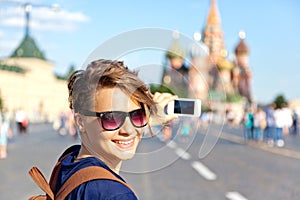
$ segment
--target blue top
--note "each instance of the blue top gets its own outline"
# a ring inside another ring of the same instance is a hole
[[[254,117],[252,113],[248,112],[247,115],[245,123],[246,128],[252,128],[254,124]]]
[[[133,192],[129,188],[122,184],[116,181],[110,180],[99,179],[97,180],[93,180],[82,184],[76,188],[67,196],[66,200],[126,200],[137,200],[137,198]],[[73,162],[75,157],[78,155],[80,149],[80,145],[75,145],[70,148],[74,149],[73,153],[69,156],[63,160],[61,167],[61,173],[57,181],[57,189],[61,187],[64,182],[73,174],[77,171],[83,168],[90,166],[99,166],[105,168],[118,178],[124,181],[121,177],[110,169],[104,162],[99,159],[95,157],[88,157],[80,160],[76,162]]]
[[[275,127],[275,122],[274,109],[270,108],[267,108],[266,112],[266,116],[267,126],[270,127]]]

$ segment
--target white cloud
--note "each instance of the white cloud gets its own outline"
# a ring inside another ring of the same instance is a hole
[[[0,21],[0,25],[7,26],[22,27],[25,25],[24,19],[23,21],[20,17],[12,17],[3,19]]]
[[[89,17],[80,12],[72,12],[62,9],[55,11],[49,8],[40,7],[33,7],[30,13],[30,28],[33,29],[43,31],[73,31],[77,28],[79,23],[83,23],[89,21]],[[0,16],[0,26],[15,27],[25,27],[25,11],[20,7],[15,8],[11,8],[1,9]]]

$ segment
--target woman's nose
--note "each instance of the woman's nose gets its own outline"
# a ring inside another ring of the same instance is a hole
[[[130,118],[127,116],[125,119],[125,121],[123,125],[121,127],[119,132],[124,135],[130,135],[137,134],[137,128],[133,126],[133,124],[131,122]]]

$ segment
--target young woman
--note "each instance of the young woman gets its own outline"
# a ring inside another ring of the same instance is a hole
[[[56,193],[65,181],[73,174],[80,169],[90,166],[97,166],[102,167],[109,171],[120,180],[124,180],[119,175],[122,161],[132,158],[146,128],[151,131],[151,125],[157,125],[165,123],[177,117],[176,115],[169,116],[164,114],[164,107],[171,101],[178,97],[165,93],[157,93],[152,95],[144,83],[138,79],[137,74],[131,71],[119,61],[103,60],[98,60],[91,63],[86,70],[79,70],[74,72],[70,77],[68,81],[69,99],[70,108],[73,110],[75,123],[80,133],[81,144],[71,148],[74,151],[62,161],[61,170],[58,177],[56,187]],[[122,184],[112,180],[103,180],[97,179],[82,184],[74,190],[68,195],[67,199],[114,199],[123,200],[137,199],[133,191]]]

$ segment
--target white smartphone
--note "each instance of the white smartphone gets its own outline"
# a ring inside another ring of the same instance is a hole
[[[167,105],[167,114],[176,114],[180,116],[186,116],[195,117],[199,117],[201,114],[201,100],[199,99],[180,98],[179,98],[171,102]]]

